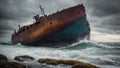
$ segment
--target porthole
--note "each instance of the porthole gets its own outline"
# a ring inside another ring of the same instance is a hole
[[[52,25],[52,22],[50,22],[50,25]]]

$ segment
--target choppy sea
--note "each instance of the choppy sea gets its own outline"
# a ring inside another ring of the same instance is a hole
[[[56,48],[48,47],[44,47],[36,46],[38,47],[32,46],[25,46],[20,44],[14,45],[4,44],[0,44],[0,53],[7,56],[10,59],[14,59],[15,56],[24,55],[29,55],[36,58],[36,60],[40,59],[41,58],[50,58],[59,59],[63,59],[68,60],[66,59],[73,60],[78,60],[92,64],[93,64],[102,68],[120,68],[120,43],[116,43],[108,42],[110,43],[98,42],[100,43],[93,41],[84,40],[73,44],[70,44],[72,45]],[[70,68],[70,66],[62,66],[60,65],[55,67],[53,66],[47,65],[49,66],[45,65],[48,66],[43,68]],[[33,68],[38,68],[38,67],[34,65]],[[37,63],[35,62],[27,62],[30,63]]]

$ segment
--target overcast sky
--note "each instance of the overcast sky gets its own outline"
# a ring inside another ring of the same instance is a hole
[[[60,10],[73,6],[77,5],[77,2],[82,3],[83,3],[86,9],[86,12],[87,18],[90,24],[91,28],[91,38],[92,40],[102,42],[102,41],[107,42],[120,42],[120,9],[119,4],[120,6],[120,0],[0,0],[0,37],[1,37],[0,41],[4,40],[5,38],[3,37],[9,37],[9,41],[12,33],[15,29],[18,29],[18,24],[20,24],[22,26],[28,24],[33,23],[34,20],[32,18],[34,15],[39,14],[40,14],[39,5],[40,3],[44,9],[46,14],[50,14],[55,12],[59,10]],[[7,39],[8,41],[8,38]]]

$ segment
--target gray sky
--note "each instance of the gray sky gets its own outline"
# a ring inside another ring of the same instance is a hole
[[[92,30],[91,33],[91,39],[97,41],[115,42],[120,42],[120,9],[119,4],[120,6],[120,0],[0,0],[0,37],[2,37],[6,36],[10,37],[10,34],[12,34],[13,30],[18,29],[18,24],[21,24],[22,26],[26,24],[32,23],[34,20],[32,18],[34,15],[39,14],[40,14],[39,5],[40,3],[44,9],[46,14],[50,14],[56,12],[57,10],[61,10],[72,6],[77,5],[77,1],[79,1],[79,3],[83,3],[85,6],[86,10],[87,18],[90,24]]]

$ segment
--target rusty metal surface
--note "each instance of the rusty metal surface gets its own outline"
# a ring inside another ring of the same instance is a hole
[[[78,6],[71,7],[67,9],[63,9],[63,10],[52,14],[47,16],[47,15],[40,17],[36,20],[36,22],[31,25],[25,26],[20,28],[16,34],[15,32],[12,36],[12,39],[11,39],[14,44],[19,43],[27,42],[28,43],[33,41],[37,39],[39,39],[45,36],[49,35],[58,31],[63,28],[68,26],[68,25],[72,24],[72,20],[73,22],[74,20],[82,17],[86,15],[85,13],[85,9],[83,5],[76,5]]]

